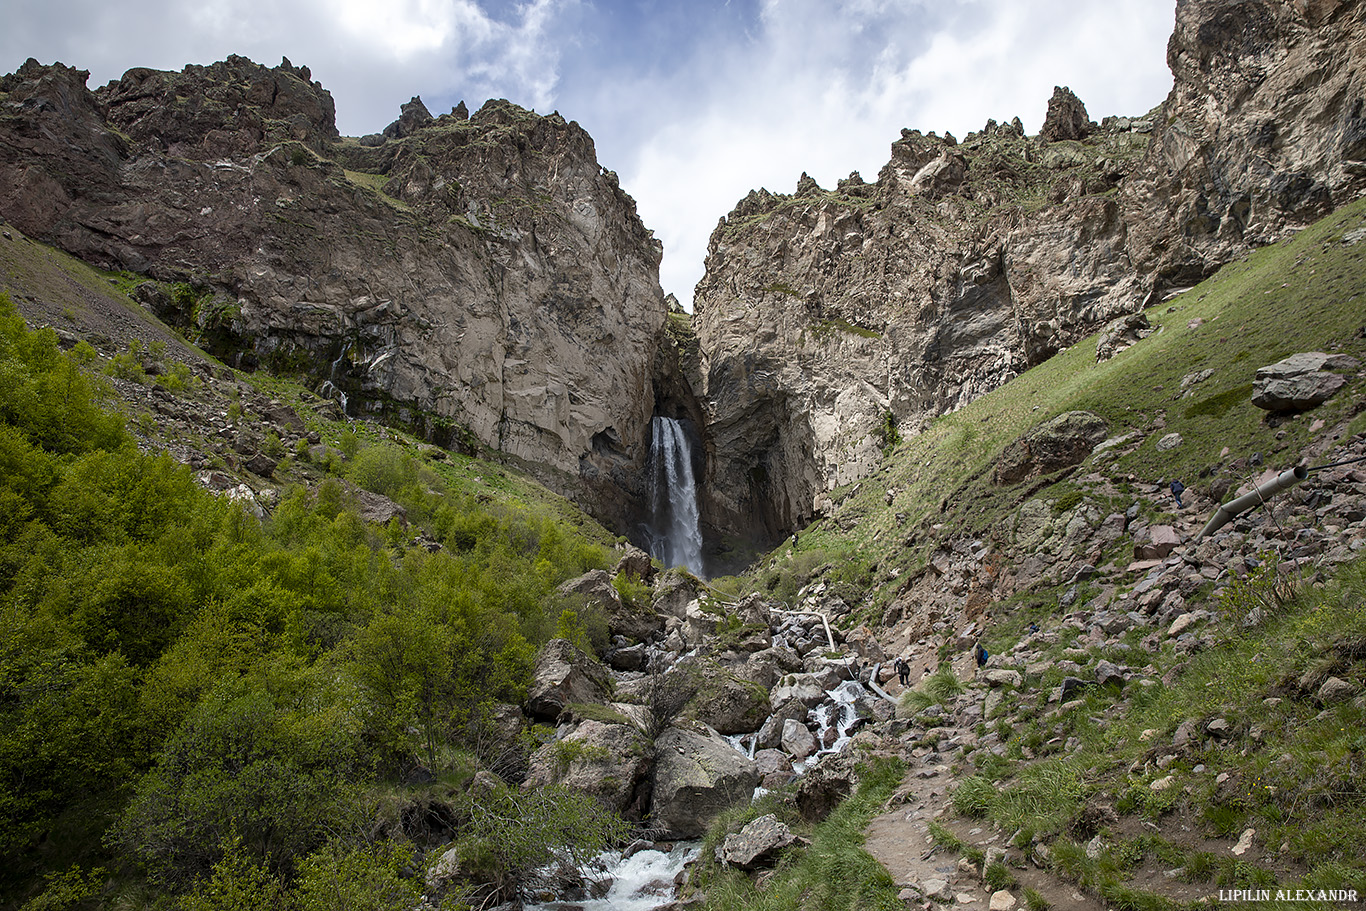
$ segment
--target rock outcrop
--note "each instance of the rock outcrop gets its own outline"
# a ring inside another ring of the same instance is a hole
[[[554,720],[571,703],[603,703],[610,690],[608,671],[565,639],[553,639],[545,645],[537,655],[527,701],[527,709],[532,715]]]
[[[589,134],[557,114],[540,116],[503,101],[490,101],[471,116],[433,115],[415,97],[385,135],[360,142],[338,137],[332,99],[303,66],[268,67],[235,57],[173,73],[139,68],[92,92],[82,70],[30,61],[0,82],[0,214],[25,233],[102,267],[148,274],[176,292],[148,295],[160,303],[159,314],[232,364],[274,366],[311,375],[325,393],[344,400],[348,412],[405,421],[444,445],[487,447],[517,462],[623,531],[638,518],[638,491],[654,405],[652,374],[666,309],[657,276],[661,250],[612,173],[600,166]]]
[[[656,740],[656,760],[651,822],[667,838],[695,838],[701,836],[716,815],[734,804],[749,800],[760,778],[755,764],[714,733],[704,734],[672,727]]]
[[[1361,366],[1358,360],[1346,355],[1331,355],[1319,352],[1307,352],[1293,355],[1274,364],[1259,368],[1256,372],[1251,400],[1253,405],[1271,412],[1294,412],[1316,407],[1329,399],[1347,383],[1347,378],[1334,370],[1355,370]]]
[[[1041,136],[1026,137],[1018,122],[988,125],[962,141],[905,129],[873,185],[854,174],[826,191],[806,177],[793,196],[753,190],[717,227],[711,240],[693,322],[701,348],[696,382],[707,414],[707,499],[703,510],[713,525],[775,541],[829,509],[831,490],[871,474],[886,445],[1005,382],[1105,324],[1124,319],[1099,357],[1108,357],[1146,330],[1128,318],[1172,289],[1207,276],[1230,259],[1308,223],[1366,187],[1366,3],[1326,0],[1286,5],[1263,0],[1179,0],[1168,56],[1175,87],[1160,108],[1141,118],[1107,117],[1097,127],[1069,89],[1055,89]]]

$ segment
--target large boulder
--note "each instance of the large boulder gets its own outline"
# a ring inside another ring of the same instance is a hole
[[[602,570],[593,570],[581,576],[561,584],[557,590],[562,597],[580,596],[587,605],[601,610],[607,621],[609,634],[615,636],[619,635],[636,642],[648,641],[664,630],[664,618],[646,606],[633,605],[623,600],[615,587],[612,574]]]
[[[655,577],[655,568],[649,553],[640,548],[633,545],[628,545],[623,556],[618,562],[613,571],[613,575],[626,575],[647,583],[653,582]]]
[[[1334,395],[1347,383],[1347,379],[1333,370],[1356,370],[1360,365],[1359,361],[1347,355],[1332,355],[1320,352],[1298,353],[1274,364],[1262,367],[1256,371],[1251,401],[1255,406],[1271,412],[1296,412],[1318,406]]]
[[[726,808],[751,800],[759,779],[756,765],[714,732],[704,733],[671,727],[656,740],[655,767],[651,818],[661,837],[673,839],[697,838],[704,834],[711,821]]]
[[[750,654],[743,665],[736,670],[740,676],[770,690],[784,674],[799,672],[802,668],[801,657],[789,648],[780,646],[765,649]]]
[[[651,768],[652,757],[648,742],[635,727],[623,724],[612,724],[587,719],[564,737],[540,748],[532,757],[523,789],[558,783],[595,796],[614,811],[639,818],[643,808],[632,805]]]
[[[663,615],[684,619],[687,606],[698,598],[699,591],[697,582],[692,576],[676,569],[671,569],[658,578],[655,584],[654,609]]]
[[[799,838],[772,813],[751,821],[740,832],[727,835],[722,845],[718,846],[714,851],[716,859],[724,865],[737,867],[744,870],[752,870],[772,862],[778,852],[796,843]]]
[[[1180,536],[1174,527],[1166,525],[1155,525],[1145,530],[1135,537],[1134,556],[1136,560],[1162,560],[1169,556],[1180,544]]]
[[[1144,313],[1140,312],[1122,317],[1111,322],[1098,334],[1096,346],[1096,362],[1106,361],[1150,335],[1155,331]]]
[[[714,662],[706,661],[697,663],[699,687],[694,702],[694,711],[697,719],[723,734],[730,735],[748,733],[758,730],[771,713],[769,694],[763,687],[733,674]]]
[[[783,722],[781,738],[781,748],[796,761],[804,760],[817,751],[820,746],[817,739],[805,725],[798,721],[789,719]]]
[[[528,713],[536,717],[554,719],[571,703],[604,703],[610,691],[610,679],[607,670],[594,659],[565,639],[554,639],[547,643],[537,656],[526,706]]]
[[[995,472],[995,481],[999,484],[1010,484],[1079,464],[1087,458],[1095,446],[1107,439],[1108,425],[1102,418],[1089,412],[1074,411],[1062,414],[1029,431],[1007,446],[999,458]]]
[[[812,821],[823,821],[841,802],[853,793],[858,781],[855,758],[849,751],[826,756],[803,776],[797,792],[797,804],[804,817]]]
[[[815,674],[790,674],[781,678],[771,691],[770,698],[774,707],[779,708],[791,702],[799,702],[804,708],[811,709],[825,700],[827,691],[833,684],[829,686],[822,685]]]

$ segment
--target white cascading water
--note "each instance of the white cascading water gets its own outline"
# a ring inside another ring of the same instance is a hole
[[[692,465],[691,448],[681,423],[676,419],[656,416],[652,422],[652,439],[650,457],[650,489],[652,512],[651,556],[660,560],[666,567],[681,566],[700,576],[702,572],[702,537],[700,529],[696,486]]]

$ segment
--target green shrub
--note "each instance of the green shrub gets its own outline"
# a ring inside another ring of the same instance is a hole
[[[477,906],[520,900],[541,888],[546,877],[553,879],[561,868],[584,870],[608,846],[621,843],[629,832],[627,826],[591,795],[554,785],[523,792],[502,786],[480,794],[464,807],[470,821],[456,845],[462,869],[481,885],[476,891],[481,900],[470,902]]]

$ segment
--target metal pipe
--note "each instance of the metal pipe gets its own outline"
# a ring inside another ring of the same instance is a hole
[[[1193,539],[1192,544],[1197,543],[1205,536],[1211,534],[1240,514],[1264,502],[1268,498],[1300,483],[1308,477],[1309,469],[1302,464],[1280,474],[1248,493],[1220,506],[1200,533]]]

